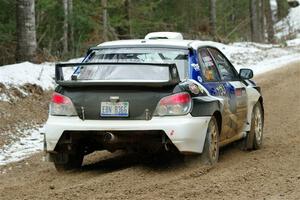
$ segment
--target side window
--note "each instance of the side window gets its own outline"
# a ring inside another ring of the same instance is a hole
[[[219,79],[218,73],[214,62],[211,56],[207,50],[207,49],[203,49],[205,48],[199,50],[199,60],[201,68],[201,70],[205,80],[208,81],[218,81]]]
[[[221,80],[228,81],[233,80],[237,80],[238,78],[236,73],[233,68],[233,67],[228,61],[218,50],[213,48],[209,48],[209,52],[211,53],[214,58],[221,77]]]

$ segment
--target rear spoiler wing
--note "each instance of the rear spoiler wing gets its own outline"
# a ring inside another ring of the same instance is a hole
[[[111,85],[112,86],[116,85],[125,86],[146,86],[153,87],[172,86],[178,84],[180,81],[178,70],[176,64],[156,63],[122,63],[100,62],[102,63],[96,62],[98,63],[57,63],[55,66],[55,81],[58,85],[62,86],[71,87],[97,86],[107,86]],[[136,65],[134,66],[142,65],[158,67],[165,67],[169,68],[169,81],[159,81],[155,80],[151,81],[126,81],[122,80],[118,81],[100,80],[77,80],[77,76],[76,74],[78,67],[93,65],[117,65],[121,66],[125,64],[127,65]],[[64,80],[63,68],[67,67],[77,67],[77,68],[73,74],[71,80]]]

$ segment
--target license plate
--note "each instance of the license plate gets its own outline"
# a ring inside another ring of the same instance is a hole
[[[129,102],[101,102],[101,111],[100,113],[101,117],[128,117],[129,115]]]

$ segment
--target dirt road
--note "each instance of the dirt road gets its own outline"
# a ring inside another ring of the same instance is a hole
[[[85,166],[79,171],[62,174],[57,172],[51,163],[42,162],[42,154],[37,154],[30,158],[20,162],[0,167],[0,199],[296,199],[300,199],[300,63],[294,64],[290,66],[256,78],[262,89],[265,100],[265,116],[264,145],[261,150],[249,152],[240,151],[234,144],[222,149],[219,162],[214,168],[206,168],[194,162],[184,164],[179,160],[165,157],[166,160],[149,158],[141,159],[134,155],[101,153],[90,157],[85,160]]]

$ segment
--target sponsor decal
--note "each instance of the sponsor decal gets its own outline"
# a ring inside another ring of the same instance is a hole
[[[192,63],[191,65],[196,71],[200,71],[200,68],[198,64],[196,63]]]
[[[192,83],[190,84],[189,85],[189,90],[194,94],[199,94],[200,91],[198,86],[196,84]]]
[[[199,82],[203,82],[203,78],[202,80],[201,76],[197,76],[197,78]]]
[[[173,129],[170,133],[170,136],[173,136],[174,135],[174,131]]]
[[[218,85],[216,88],[217,91],[220,96],[225,96],[226,94],[226,90],[224,86],[222,85]]]

